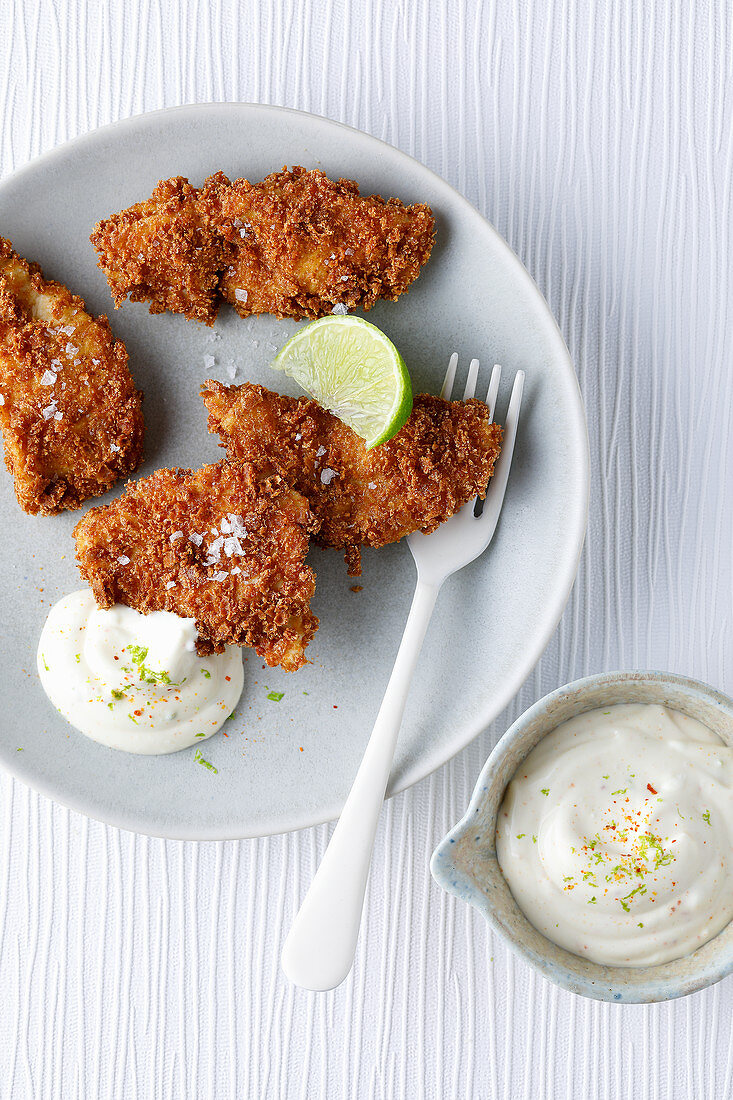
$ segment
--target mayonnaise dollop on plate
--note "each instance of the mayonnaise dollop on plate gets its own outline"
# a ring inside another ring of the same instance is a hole
[[[90,590],[85,589],[62,598],[50,611],[40,638],[37,660],[39,676],[47,695],[62,715],[82,733],[111,748],[142,754],[165,754],[188,747],[214,734],[236,707],[243,687],[243,666],[240,648],[229,646],[223,654],[200,658],[195,651],[196,621],[165,612],[153,612],[145,615],[120,604],[106,610],[98,608]]]
[[[623,704],[590,711],[565,722],[545,737],[521,765],[509,785],[498,814],[496,842],[499,865],[513,895],[528,920],[549,939],[572,952],[599,964],[633,966],[660,964],[687,955],[715,936],[733,917],[733,749],[698,721],[658,705]]]

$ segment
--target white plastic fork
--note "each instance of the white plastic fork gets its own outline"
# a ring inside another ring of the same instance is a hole
[[[514,448],[525,375],[519,370],[515,377],[504,428],[503,444],[480,516],[474,514],[476,501],[472,500],[430,535],[412,534],[407,540],[417,566],[417,586],[395,664],[359,770],[324,856],[291,927],[282,952],[281,965],[287,977],[297,985],[315,991],[328,991],[342,982],[351,969],[356,948],[375,835],[411,680],[440,588],[447,577],[478,557],[488,546],[494,534],[504,497]],[[501,368],[494,365],[486,398],[492,421],[499,387]],[[450,400],[459,356],[452,354],[440,396]],[[474,396],[480,362],[471,360],[463,400]]]

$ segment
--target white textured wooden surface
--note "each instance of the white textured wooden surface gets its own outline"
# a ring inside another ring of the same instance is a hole
[[[145,839],[87,821],[0,776],[0,1096],[5,1097],[330,1097],[724,1098],[733,1093],[732,981],[682,1001],[648,1008],[597,1005],[560,992],[513,959],[473,913],[442,894],[428,876],[428,858],[436,840],[460,814],[491,746],[513,716],[544,692],[586,671],[645,665],[690,673],[733,692],[733,541],[731,192],[733,184],[733,19],[729,2],[530,0],[479,2],[389,0],[107,1],[0,0],[0,175],[69,137],[135,112],[191,101],[238,99],[296,106],[354,124],[409,151],[456,185],[505,234],[547,296],[572,352],[587,405],[594,476],[589,534],[572,600],[544,658],[506,715],[447,767],[387,806],[379,833],[362,937],[353,976],[333,995],[309,995],[288,986],[277,968],[283,932],[326,841],[327,827],[254,842],[195,845]]]

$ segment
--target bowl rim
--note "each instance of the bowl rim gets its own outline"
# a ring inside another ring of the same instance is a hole
[[[548,979],[563,989],[592,999],[620,1003],[655,1003],[688,995],[714,984],[733,972],[733,947],[725,960],[712,960],[687,977],[655,976],[655,972],[671,964],[641,968],[600,966],[597,980],[571,969],[573,955],[539,934],[546,943],[567,956],[567,964],[563,967],[530,947],[499,918],[474,879],[454,862],[452,853],[455,842],[463,837],[497,779],[501,765],[507,753],[522,737],[530,724],[549,710],[554,702],[571,693],[579,696],[592,687],[625,683],[657,683],[674,687],[727,710],[733,715],[733,698],[704,682],[678,674],[651,670],[620,670],[593,674],[574,680],[547,693],[519,715],[494,746],[479,775],[464,815],[436,846],[430,861],[431,875],[442,888],[477,909],[513,952]],[[626,986],[625,976],[644,969],[649,976],[645,981]],[[728,928],[729,924],[698,950],[710,944]],[[608,973],[619,976],[609,982]],[[523,913],[522,919],[531,926]]]

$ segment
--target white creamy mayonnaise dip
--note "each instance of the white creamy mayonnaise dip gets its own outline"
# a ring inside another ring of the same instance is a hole
[[[166,612],[153,612],[145,615],[119,604],[107,610],[99,609],[89,588],[64,597],[51,608],[41,635],[37,658],[38,672],[45,691],[60,713],[82,733],[111,748],[142,754],[165,754],[188,747],[214,734],[236,707],[243,687],[243,666],[240,648],[231,646],[222,654],[200,658],[195,651],[196,621]]]
[[[519,907],[538,931],[571,952],[600,964],[635,966],[659,964],[687,955],[711,939],[733,919],[733,749],[698,721],[658,705],[626,704],[593,710],[569,720],[543,738],[522,764],[507,788],[498,816],[496,841],[499,866]]]

